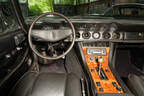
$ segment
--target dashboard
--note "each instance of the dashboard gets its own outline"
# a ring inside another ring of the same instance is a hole
[[[122,40],[123,38],[123,32],[120,32],[118,29],[118,28],[117,24],[113,23],[90,23],[82,24],[84,23],[80,24],[81,23],[77,24],[74,24],[76,31],[76,41],[103,41],[118,40]]]
[[[74,41],[79,42],[79,41],[83,42],[84,41],[89,42],[102,41],[119,42],[144,42],[144,25],[142,24],[122,24],[115,22],[103,22],[89,21],[85,21],[82,19],[78,21],[75,21],[71,20],[73,24],[76,31],[76,40]],[[62,29],[70,27],[68,25],[68,24],[63,21],[59,22],[56,22],[52,20],[51,22],[39,22],[35,24],[36,29],[41,29],[48,30],[57,29],[61,30]],[[66,39],[66,41],[70,41],[70,37],[69,39]]]

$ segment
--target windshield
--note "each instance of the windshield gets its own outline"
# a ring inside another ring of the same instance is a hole
[[[143,6],[144,0],[19,0],[20,2],[21,7],[23,14],[25,17],[32,16],[37,16],[43,13],[48,12],[58,12],[63,14],[67,16],[75,16],[82,15],[80,16],[91,15],[108,16],[118,15],[123,16],[144,16],[144,4]]]

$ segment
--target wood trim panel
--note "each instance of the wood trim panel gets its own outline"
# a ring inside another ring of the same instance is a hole
[[[121,88],[121,87],[115,78],[110,69],[108,64],[109,56],[109,47],[83,47],[83,50],[87,64],[89,68],[89,70],[92,76],[93,80],[95,83],[95,85],[97,89],[98,93],[124,93],[124,92]],[[105,48],[107,52],[105,53],[107,53],[106,56],[89,56],[87,54],[87,48]],[[96,61],[96,57],[97,57],[97,58],[102,57],[104,58],[104,62],[101,64],[101,68],[102,68],[105,74],[108,79],[109,80],[102,80],[99,75],[96,69],[97,67],[98,69],[99,63],[98,65]],[[113,85],[115,84],[116,86]],[[99,86],[98,84],[99,82]]]

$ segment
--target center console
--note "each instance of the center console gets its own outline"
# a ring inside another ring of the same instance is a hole
[[[97,93],[100,94],[110,93],[111,94],[123,94],[124,92],[124,91],[116,79],[111,70],[109,66],[109,62],[110,48],[109,46],[105,44],[100,46],[93,43],[93,44],[88,43],[84,44],[84,42],[82,48],[83,52],[86,62],[87,65],[92,78],[94,83],[97,90]]]

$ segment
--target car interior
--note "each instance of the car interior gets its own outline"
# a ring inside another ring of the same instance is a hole
[[[144,0],[1,0],[0,3],[0,96],[144,96],[144,46]]]

